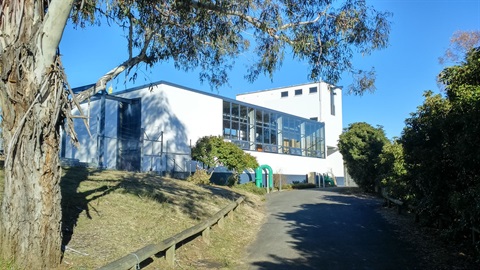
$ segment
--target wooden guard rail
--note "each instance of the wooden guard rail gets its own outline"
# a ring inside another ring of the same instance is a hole
[[[224,220],[226,216],[233,218],[233,211],[244,201],[245,197],[242,196],[238,199],[227,206],[208,219],[173,236],[157,244],[150,244],[117,260],[110,263],[98,269],[101,270],[116,270],[129,269],[133,267],[138,266],[144,261],[164,251],[165,258],[170,265],[173,265],[175,260],[176,243],[182,243],[186,240],[201,233],[203,240],[207,243],[209,243],[210,228],[216,224],[222,229],[224,225]]]
[[[400,215],[403,205],[404,207],[404,202],[400,201],[400,200],[389,197],[387,193],[383,190],[382,191],[382,195],[386,201],[388,205],[390,208],[392,203],[396,205],[397,206],[398,212]]]

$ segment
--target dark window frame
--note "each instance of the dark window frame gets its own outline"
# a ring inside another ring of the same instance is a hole
[[[332,88],[330,91],[330,109],[331,115],[335,116],[335,96],[336,94]]]

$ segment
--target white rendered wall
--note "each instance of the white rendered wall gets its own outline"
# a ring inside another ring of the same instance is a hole
[[[273,109],[308,119],[316,117],[318,121],[325,123],[325,138],[327,147],[333,148],[337,148],[338,140],[343,128],[342,101],[342,88],[332,86],[330,89],[328,84],[324,82],[285,87],[236,95],[237,100]],[[326,158],[328,165],[327,167],[332,170],[336,176],[343,177],[344,174],[342,157],[338,151]],[[331,88],[334,92],[333,99],[336,113],[332,116],[331,105]],[[317,87],[317,93],[309,93],[310,87]],[[287,91],[289,97],[281,97],[281,93]],[[302,95],[295,95],[295,90],[302,90]]]
[[[81,106],[83,112],[86,118],[90,133],[87,131],[87,127],[83,119],[74,119],[74,126],[79,143],[78,147],[75,147],[72,143],[69,137],[67,137],[65,146],[65,158],[77,159],[81,162],[99,165],[98,164],[98,156],[97,147],[99,140],[100,100],[95,100],[90,102],[90,104],[84,102]],[[116,167],[117,140],[116,142],[117,130],[117,102],[109,100],[106,100],[106,110],[104,138],[104,159],[105,167],[112,168]],[[80,115],[79,111],[76,108],[72,113],[75,115]]]
[[[159,171],[163,171],[172,169],[174,159],[178,169],[191,169],[186,167],[186,161],[190,161],[190,146],[193,146],[200,137],[212,135],[217,136],[222,134],[223,124],[222,116],[223,108],[223,103],[222,99],[167,84],[159,84],[151,88],[147,88],[121,93],[118,95],[127,98],[141,98],[142,108],[142,126],[148,138],[159,140],[163,131],[163,156],[167,155],[167,160],[160,158],[161,144],[145,142],[143,150],[144,156],[142,159],[142,171],[148,171],[153,164],[153,170]]]
[[[261,152],[252,151],[248,151],[252,156],[256,157],[259,164],[262,165],[268,165],[272,167],[273,173],[278,173],[292,175],[304,175],[310,172],[314,172],[325,173],[329,170],[327,161],[324,159],[309,157],[295,156],[283,154],[276,154]]]

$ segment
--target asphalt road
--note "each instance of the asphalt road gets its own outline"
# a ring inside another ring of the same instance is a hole
[[[376,212],[377,208],[381,207],[382,201],[376,198],[364,197],[342,194],[338,188],[287,191],[272,193],[267,196],[267,220],[259,232],[256,241],[248,248],[247,269],[416,269],[417,262],[413,248],[406,243],[398,239],[393,227]]]

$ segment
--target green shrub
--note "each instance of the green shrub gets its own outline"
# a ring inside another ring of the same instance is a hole
[[[197,170],[193,175],[189,176],[186,180],[189,182],[199,185],[209,185],[211,184],[210,180],[210,176],[207,172],[206,170]]]
[[[290,186],[294,189],[303,189],[312,188],[316,188],[316,185],[312,183],[295,183]]]

